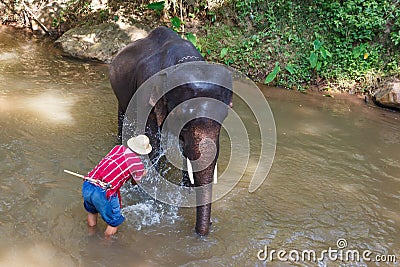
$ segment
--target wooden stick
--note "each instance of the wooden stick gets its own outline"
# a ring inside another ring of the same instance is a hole
[[[83,179],[86,178],[82,175],[77,173],[67,170],[64,169],[64,172],[75,176]]]
[[[64,172],[80,178],[86,180],[91,181],[89,182],[97,183],[106,188],[108,188],[111,186],[107,183],[103,182],[99,180],[91,179],[93,178],[86,177],[80,174],[67,170],[64,169]]]

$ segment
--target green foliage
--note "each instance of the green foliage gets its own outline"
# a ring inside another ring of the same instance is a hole
[[[225,47],[223,49],[222,47],[220,54],[220,58],[222,59],[228,54],[229,48]]]
[[[232,0],[232,7],[236,12],[236,19],[239,23],[239,28],[210,26],[205,28],[207,34],[201,41],[204,50],[211,52],[206,55],[208,60],[219,61],[233,66],[243,71],[255,80],[301,90],[314,83],[318,80],[327,86],[345,90],[363,91],[384,73],[395,75],[400,74],[399,64],[400,52],[400,4],[395,1],[381,0],[334,0],[320,1],[314,0],[298,1],[276,0],[272,1],[252,0]],[[278,66],[286,66],[282,69],[278,70]]]
[[[317,36],[325,40],[323,48],[332,53],[325,53],[323,49],[320,52],[319,56],[323,56],[322,65],[316,67],[317,74],[328,81],[333,80],[355,80],[359,89],[368,85],[362,84],[372,72],[379,76],[382,70],[387,68],[387,62],[391,60],[388,51],[391,50],[391,44],[387,43],[387,32],[386,25],[391,22],[389,18],[393,11],[393,5],[388,1],[380,1],[348,0],[343,2],[335,1],[326,1],[316,2],[308,8],[316,15],[316,20],[313,24],[313,28]]]
[[[82,0],[69,0],[66,4],[65,8],[60,10],[58,17],[54,18],[52,22],[52,28],[60,28],[64,23],[65,28],[77,27],[79,25],[94,25],[102,23],[107,21],[116,17],[111,14],[109,9],[103,9],[93,10],[91,6],[91,2]]]
[[[154,2],[147,5],[147,8],[153,10],[164,10],[165,5],[165,1],[162,1],[158,2]]]
[[[172,29],[176,32],[180,31],[180,29],[184,22],[181,21],[181,19],[175,16],[171,18],[170,17],[171,26],[172,24]]]
[[[192,43],[196,48],[197,45],[197,40],[196,36],[192,33],[186,33],[185,35],[186,39]]]
[[[53,26],[68,24],[66,28],[83,24],[95,24],[107,21],[115,21],[121,16],[134,20],[141,19],[152,27],[165,23],[166,18],[170,27],[192,43],[208,61],[218,61],[238,69],[257,81],[302,90],[316,83],[327,87],[348,90],[368,91],[373,82],[382,75],[400,75],[400,2],[396,0],[285,0],[206,0],[184,1],[170,0],[160,1],[156,0],[128,1],[111,0],[107,2],[109,7],[104,10],[92,10],[89,0],[68,0],[67,6],[53,22]],[[197,37],[186,29],[195,29],[199,33]]]
[[[200,43],[198,43],[197,38],[194,34],[189,32],[185,34],[185,38],[193,44],[200,53],[205,54],[203,53],[202,52],[202,47]]]
[[[285,70],[286,70],[291,74],[293,75],[295,72],[294,66],[290,64],[288,64],[285,66]]]
[[[332,55],[328,50],[327,51],[323,45],[323,42],[320,42],[317,38],[313,43],[313,49],[310,53],[310,55],[308,59],[309,60],[311,69],[315,69],[316,71],[320,71],[322,66],[324,66],[325,67],[328,63],[327,59],[333,56]]]
[[[150,10],[154,11],[157,16],[160,16],[165,8],[165,1],[160,1],[158,2],[153,2],[146,5],[146,7],[149,11]]]
[[[392,16],[390,16],[394,23],[393,22],[392,30],[390,34],[391,40],[396,46],[399,46],[400,44],[400,4],[398,1],[396,4],[392,4],[394,5],[390,8],[394,11],[393,12],[389,14]]]
[[[252,70],[259,68],[257,67],[263,68],[266,66],[263,60],[263,53],[260,53],[256,47],[262,44],[260,36],[254,36],[249,40],[242,35],[241,32],[233,28],[224,25],[219,27],[210,27],[206,28],[207,34],[205,37],[199,39],[206,57],[208,60],[221,62],[225,64],[230,65],[246,73],[250,76],[252,76]]]
[[[341,4],[337,1],[322,1],[313,6],[313,12],[321,19],[327,20],[331,23],[325,23],[322,28],[322,30],[327,30],[327,34],[334,34],[337,36],[336,40],[342,42],[342,41],[353,42],[363,42],[373,40],[377,35],[383,31],[386,23],[385,14],[386,16],[386,9],[389,8],[388,1],[384,1],[347,0]]]
[[[280,71],[280,67],[278,62],[276,62],[273,71],[270,72],[267,76],[264,82],[264,84],[267,84],[271,82],[275,79],[277,75]]]

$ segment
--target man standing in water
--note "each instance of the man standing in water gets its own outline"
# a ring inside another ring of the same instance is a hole
[[[82,186],[82,193],[85,209],[88,213],[87,222],[90,227],[96,226],[98,212],[107,224],[104,236],[109,237],[113,235],[117,232],[118,227],[125,219],[121,212],[121,202],[120,189],[130,178],[133,185],[137,184],[146,173],[144,166],[138,155],[146,155],[151,152],[152,148],[149,142],[149,138],[145,135],[139,135],[128,140],[127,144],[128,148],[124,146],[120,145],[115,146],[97,165],[85,178],[90,178],[90,180],[85,180]]]

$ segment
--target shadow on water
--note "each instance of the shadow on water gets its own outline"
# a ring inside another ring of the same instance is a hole
[[[116,144],[117,103],[109,84],[107,66],[66,59],[44,41],[12,29],[0,26],[0,266],[111,266],[283,266],[370,266],[379,264],[363,262],[331,262],[326,259],[319,262],[275,261],[266,263],[257,258],[257,253],[267,245],[269,249],[300,250],[311,249],[320,252],[331,247],[335,249],[338,238],[346,239],[349,249],[370,250],[373,254],[395,254],[400,261],[400,176],[400,115],[365,105],[355,97],[340,96],[325,98],[319,95],[310,96],[280,89],[262,88],[275,117],[278,141],[274,163],[266,181],[254,194],[248,193],[248,179],[244,179],[225,197],[213,204],[212,214],[213,226],[209,236],[200,239],[194,232],[195,209],[191,208],[178,208],[160,203],[150,198],[139,187],[126,186],[123,190],[125,222],[114,239],[105,241],[102,233],[106,226],[101,220],[94,233],[87,228],[80,193],[81,181],[61,172],[65,169],[86,173]],[[256,151],[260,141],[256,131],[257,123],[247,109],[236,99],[234,109],[243,115],[249,128],[251,148]],[[230,152],[229,140],[224,134],[221,138],[220,166],[226,166]]]

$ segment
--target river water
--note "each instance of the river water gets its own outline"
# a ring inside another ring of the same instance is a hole
[[[178,208],[154,201],[137,187],[126,186],[123,191],[125,220],[115,238],[107,241],[103,235],[105,224],[100,220],[95,232],[88,230],[80,192],[81,181],[62,172],[64,168],[83,173],[89,171],[116,142],[117,103],[109,84],[107,66],[64,58],[51,44],[23,32],[0,26],[0,266],[283,266],[399,266],[400,251],[400,114],[365,105],[359,98],[340,95],[330,98],[319,95],[307,95],[281,89],[263,87],[262,91],[268,100],[276,122],[277,144],[275,158],[267,179],[255,193],[249,193],[246,179],[240,182],[224,197],[212,205],[212,230],[206,238],[200,238],[194,232],[195,212],[193,208]],[[305,250],[314,250],[318,257],[325,250],[341,248],[346,240],[347,246],[341,250],[343,255],[347,250],[367,251],[367,257],[358,261],[325,256],[319,260],[298,261],[295,256]],[[222,167],[230,150],[222,139],[220,160]],[[397,262],[367,262],[386,255],[397,257]],[[264,258],[273,250],[281,250],[281,260],[272,252],[272,258]],[[235,112],[246,113],[246,109],[234,104]],[[248,123],[258,124],[249,115]]]

